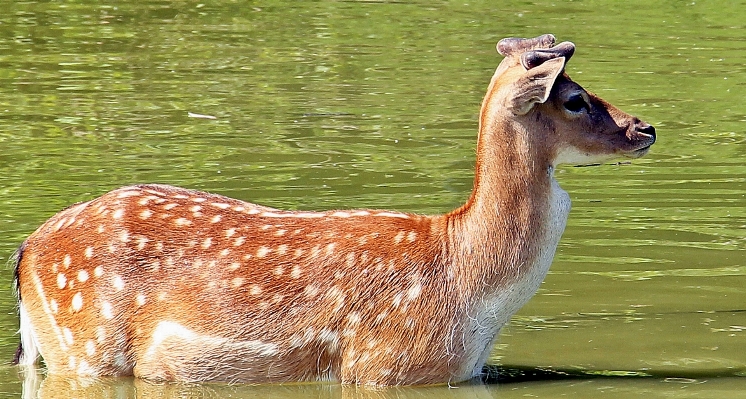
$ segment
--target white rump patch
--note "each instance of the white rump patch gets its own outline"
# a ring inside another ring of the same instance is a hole
[[[39,354],[37,342],[33,329],[30,318],[23,304],[19,302],[20,326],[19,332],[21,341],[21,346],[23,349],[19,361],[19,365],[24,365],[26,366],[35,364]]]

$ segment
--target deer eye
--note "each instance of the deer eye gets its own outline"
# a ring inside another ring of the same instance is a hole
[[[568,100],[564,102],[563,106],[569,111],[575,113],[579,113],[584,110],[589,111],[590,108],[583,97],[579,94],[573,94]]]

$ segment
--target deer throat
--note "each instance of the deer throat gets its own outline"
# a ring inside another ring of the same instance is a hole
[[[569,196],[552,177],[549,196],[549,209],[543,232],[536,243],[536,249],[525,265],[521,268],[522,272],[506,283],[499,285],[497,289],[483,291],[479,300],[474,301],[476,307],[470,310],[464,333],[471,337],[465,350],[466,354],[461,370],[462,376],[467,378],[476,377],[481,373],[481,369],[488,357],[500,331],[510,319],[537,291],[549,270],[558,244],[565,227],[571,204]]]

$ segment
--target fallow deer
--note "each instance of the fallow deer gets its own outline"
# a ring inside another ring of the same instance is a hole
[[[138,185],[121,188],[59,212],[28,237],[17,252],[15,278],[19,301],[21,344],[16,361],[31,366],[42,356],[50,374],[93,376],[134,376],[153,380],[259,382],[327,380],[366,385],[428,384],[464,381],[479,375],[499,332],[517,310],[532,297],[547,274],[570,209],[570,199],[552,176],[557,164],[599,162],[618,156],[634,158],[644,155],[655,140],[655,129],[583,89],[565,74],[565,65],[576,49],[570,41],[556,45],[552,34],[530,39],[507,38],[498,42],[498,52],[504,56],[490,83],[480,111],[475,182],[467,203],[447,214],[431,216],[369,209],[314,212],[277,210],[218,195],[164,185]]]

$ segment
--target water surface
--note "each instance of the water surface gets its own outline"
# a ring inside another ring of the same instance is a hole
[[[499,57],[493,48],[501,37],[551,33],[578,46],[567,72],[586,88],[658,127],[659,141],[646,158],[625,163],[558,169],[558,178],[573,200],[573,210],[549,276],[538,293],[504,331],[488,363],[510,370],[550,370],[532,382],[522,377],[497,383],[375,391],[324,384],[279,386],[155,385],[129,379],[43,381],[41,397],[224,397],[560,397],[739,397],[746,386],[746,144],[746,65],[745,8],[733,2],[649,2],[634,0],[612,5],[596,1],[544,3],[474,1],[352,2],[139,2],[131,4],[4,2],[0,23],[0,254],[6,261],[20,242],[47,218],[73,202],[87,200],[119,186],[139,182],[157,182],[207,190],[278,208],[320,210],[337,208],[372,207],[424,213],[447,212],[467,199],[472,182],[478,108]],[[17,343],[15,305],[10,286],[10,267],[0,277],[7,294],[0,296],[0,358],[10,359]],[[18,397],[22,388],[16,367],[0,366],[0,389],[7,397]]]

